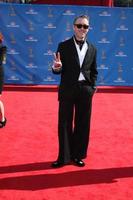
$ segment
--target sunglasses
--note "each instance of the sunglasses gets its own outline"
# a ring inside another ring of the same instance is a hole
[[[82,24],[84,25],[80,24],[74,24],[78,29],[85,28],[83,29],[88,29],[89,27],[89,25]]]

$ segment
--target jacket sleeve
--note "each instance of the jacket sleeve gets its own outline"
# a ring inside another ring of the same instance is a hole
[[[95,48],[95,52],[93,62],[91,66],[91,71],[90,75],[91,81],[92,86],[95,87],[96,86],[96,82],[98,73],[97,68],[97,62],[96,61],[97,57],[96,59],[97,55],[97,51]]]

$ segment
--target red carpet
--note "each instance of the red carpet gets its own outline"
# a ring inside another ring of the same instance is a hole
[[[0,129],[0,200],[71,200],[132,200],[133,198],[133,135],[133,92],[132,88],[118,89],[100,89],[95,95],[93,101],[93,111],[91,129],[91,137],[89,149],[85,167],[81,168],[71,165],[58,169],[52,169],[50,166],[51,162],[56,159],[57,153],[57,116],[58,106],[56,89],[32,88],[26,89],[26,87],[8,87],[3,93],[3,99],[5,103],[6,115],[8,120],[6,128]]]

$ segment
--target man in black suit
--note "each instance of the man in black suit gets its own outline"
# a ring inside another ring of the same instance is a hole
[[[86,158],[87,154],[87,150],[89,141],[90,123],[91,116],[92,98],[96,88],[95,84],[97,77],[98,73],[96,67],[96,51],[95,47],[86,40],[86,36],[88,32],[89,28],[89,18],[84,15],[77,17],[74,21],[73,26],[74,34],[72,38],[60,43],[58,47],[57,52],[54,56],[55,57],[54,62],[52,69],[53,73],[57,74],[61,74],[61,79],[59,87],[58,98],[59,102],[58,125],[59,152],[59,153],[56,161],[52,163],[52,167],[57,168],[65,165],[71,162],[75,165],[81,167],[85,165],[84,161],[82,159]]]

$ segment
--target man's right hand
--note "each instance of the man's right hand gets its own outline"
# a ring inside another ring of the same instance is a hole
[[[52,65],[53,70],[55,70],[59,71],[62,67],[62,63],[60,58],[60,54],[58,51],[57,55],[55,52],[54,54],[54,58],[53,67]]]

